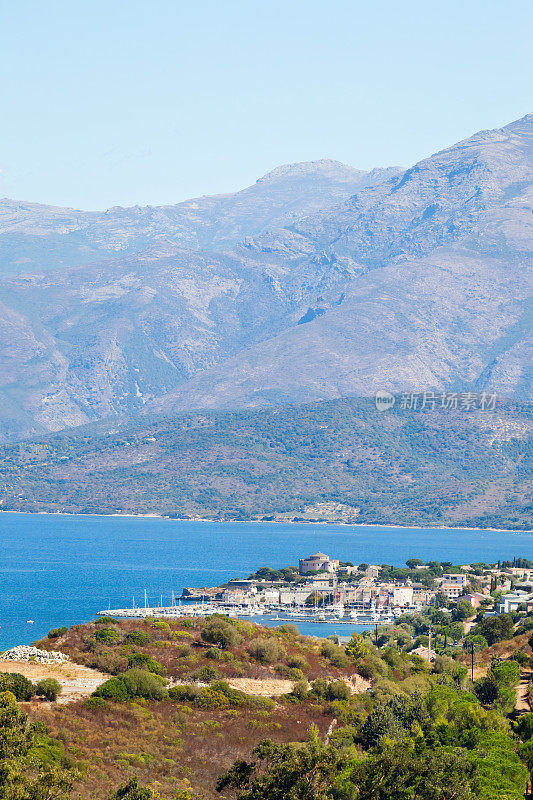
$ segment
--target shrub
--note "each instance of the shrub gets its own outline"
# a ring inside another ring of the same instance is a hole
[[[329,683],[326,690],[325,697],[328,701],[339,700],[348,700],[351,694],[349,686],[341,680],[337,680]]]
[[[137,778],[132,778],[126,785],[122,784],[115,792],[110,795],[110,800],[154,800],[158,796],[148,787],[139,786]]]
[[[93,695],[88,698],[85,702],[85,706],[90,709],[94,710],[107,708],[107,704],[105,698],[98,696]]]
[[[272,663],[284,657],[285,653],[283,646],[274,638],[270,638],[258,637],[250,642],[248,646],[248,650],[253,657],[262,663]]]
[[[228,698],[220,691],[219,691],[211,687],[202,689],[194,701],[195,705],[204,709],[212,709],[225,708],[230,705]]]
[[[308,697],[309,693],[309,685],[307,680],[302,680],[295,683],[291,691],[291,695],[296,698],[300,701],[304,701]]]
[[[118,643],[120,639],[120,633],[116,629],[107,627],[95,631],[92,638],[99,643],[107,645],[112,645]]]
[[[144,669],[152,673],[160,675],[166,672],[166,668],[156,660],[151,658],[148,654],[134,652],[128,657],[128,664],[130,668],[139,667]]]
[[[237,646],[241,640],[241,636],[229,622],[221,618],[213,618],[208,620],[202,629],[201,634],[202,641],[215,645],[224,650]]]
[[[168,696],[164,679],[146,670],[133,668],[118,676],[123,682],[128,692],[131,697],[140,697],[148,699],[152,699],[161,700]]]
[[[291,654],[287,659],[287,663],[290,668],[294,668],[302,670],[305,670],[309,668],[309,665],[306,659],[302,656],[298,654]]]
[[[119,678],[114,677],[106,681],[97,688],[91,697],[99,697],[111,700],[117,702],[125,702],[129,697],[128,691],[123,681]]]
[[[220,678],[220,674],[218,670],[208,664],[196,670],[191,674],[191,678],[195,681],[203,683],[209,683]]]
[[[516,650],[510,658],[510,660],[515,661],[521,666],[524,666],[529,663],[529,658],[526,653],[521,650]]]
[[[324,640],[321,645],[321,655],[329,660],[332,665],[338,668],[349,666],[349,660],[343,648],[339,647],[329,640]]]
[[[194,702],[200,693],[201,692],[201,688],[194,684],[180,685],[173,687],[168,691],[168,695],[171,700],[179,702],[187,701]]]
[[[185,684],[182,686],[174,686],[168,690],[168,695],[170,700],[180,703],[186,700],[190,702],[194,702],[202,690],[200,687],[193,683],[194,684]]]
[[[28,701],[35,695],[35,688],[32,682],[27,678],[21,674],[17,673],[0,673],[0,693],[9,692],[13,694],[16,700],[21,701]]]
[[[41,680],[37,683],[36,690],[36,694],[43,697],[47,700],[51,702],[56,700],[62,690],[60,683],[55,678],[46,678]]]
[[[149,624],[151,628],[158,631],[162,633],[169,634],[170,636],[171,631],[170,624],[160,619],[150,619]]]
[[[58,638],[63,635],[69,630],[66,626],[61,626],[63,627],[56,628],[49,631],[47,635],[49,639],[53,639]]]
[[[103,624],[107,625],[118,624],[118,620],[113,617],[108,615],[105,615],[100,617],[95,620],[95,624],[99,625]]]
[[[135,630],[127,633],[125,637],[125,642],[131,644],[140,646],[144,646],[148,645],[151,641],[151,637],[149,633],[145,631]]]
[[[220,661],[223,657],[223,652],[220,648],[216,647],[211,647],[206,651],[205,656],[210,659]]]

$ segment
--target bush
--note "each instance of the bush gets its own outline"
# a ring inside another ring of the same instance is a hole
[[[200,693],[201,692],[201,688],[194,684],[190,685],[180,685],[170,688],[168,694],[170,700],[180,702],[187,701],[194,702]]]
[[[307,698],[309,694],[309,685],[307,680],[302,680],[295,683],[291,691],[291,695],[296,698],[301,702]]]
[[[365,658],[369,654],[369,650],[364,643],[361,635],[356,632],[354,632],[346,648],[346,655],[353,659]]]
[[[209,683],[220,678],[220,674],[218,670],[208,664],[196,670],[191,674],[191,678],[195,681],[202,683]]]
[[[167,697],[168,693],[165,687],[165,682],[163,678],[148,671],[134,668],[127,671],[119,676],[119,679],[123,681],[128,693],[132,697],[140,697],[148,699],[152,699],[161,700]]]
[[[201,634],[202,641],[215,645],[224,650],[237,646],[241,640],[241,636],[229,622],[221,618],[213,618],[208,620],[202,629]]]
[[[203,709],[212,709],[227,708],[230,704],[228,698],[220,691],[211,687],[202,689],[194,701],[195,705]]]
[[[160,619],[149,619],[149,624],[151,628],[160,632],[166,634],[170,635],[171,631],[170,624]]]
[[[135,630],[127,633],[125,637],[125,642],[131,644],[140,646],[144,646],[148,645],[151,641],[151,637],[149,633],[145,631]]]
[[[205,654],[206,658],[219,661],[223,659],[223,652],[220,648],[216,647],[212,647],[207,650]]]
[[[128,666],[131,668],[137,667],[142,668],[149,672],[160,675],[166,672],[166,668],[157,661],[158,660],[152,659],[148,654],[133,652],[128,659]]]
[[[117,702],[124,702],[129,699],[128,691],[123,681],[119,678],[111,678],[99,686],[93,693],[92,697],[99,697],[111,700]]]
[[[338,668],[349,666],[349,660],[343,648],[339,647],[329,640],[324,640],[321,645],[321,655],[327,659],[334,666]]]
[[[348,700],[351,694],[349,686],[341,680],[337,680],[329,683],[326,690],[325,699],[330,701],[337,700]]]
[[[21,674],[17,673],[0,673],[0,693],[7,692],[11,692],[17,701],[28,701],[35,695],[35,688],[32,682],[27,678]]]
[[[99,643],[107,645],[111,645],[115,644],[119,642],[121,637],[119,631],[113,628],[106,627],[95,631],[92,638]]]
[[[94,696],[94,694],[85,701],[85,706],[90,709],[94,710],[99,709],[103,709],[107,708],[107,704],[106,700],[102,697],[98,696]]]
[[[47,700],[51,702],[56,700],[62,690],[60,683],[55,678],[46,678],[41,680],[37,683],[36,690],[36,694],[43,697]]]
[[[56,628],[49,631],[47,635],[49,639],[53,639],[58,638],[63,635],[69,630],[66,626],[61,626],[63,627]]]
[[[309,668],[309,665],[306,659],[302,656],[298,654],[292,654],[287,659],[287,665],[291,668],[299,669],[303,671]]]
[[[118,620],[113,617],[108,615],[105,615],[100,617],[95,620],[95,624],[99,625],[103,624],[107,625],[118,624]]]
[[[285,651],[283,647],[276,639],[272,638],[258,637],[250,642],[248,646],[248,650],[255,659],[262,663],[272,663],[284,657],[285,655]]]

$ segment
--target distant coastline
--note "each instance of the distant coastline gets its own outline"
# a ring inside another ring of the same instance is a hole
[[[402,530],[439,530],[462,531],[479,531],[513,533],[531,533],[533,528],[513,529],[486,527],[475,527],[446,525],[438,526],[430,525],[424,526],[393,523],[365,523],[345,522],[341,520],[304,521],[278,520],[233,520],[229,519],[221,520],[206,518],[175,518],[160,514],[146,514],[118,513],[108,514],[71,512],[65,511],[19,511],[0,509],[0,514],[11,514],[45,516],[64,516],[86,518],[90,517],[105,518],[159,519],[174,523],[201,522],[216,524],[270,524],[311,526],[316,525],[330,526],[335,525],[346,527],[367,528],[390,528]]]

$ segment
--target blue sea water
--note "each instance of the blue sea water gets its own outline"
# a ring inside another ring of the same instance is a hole
[[[110,517],[0,513],[0,650],[40,638],[54,627],[88,621],[101,609],[131,606],[133,596],[138,605],[144,604],[144,589],[148,592],[148,604],[170,603],[172,590],[178,595],[184,586],[216,585],[233,577],[245,577],[260,566],[280,567],[297,563],[298,558],[320,550],[340,560],[401,565],[410,557],[458,563],[495,560],[522,556],[533,559],[533,532],[393,528],[366,526],[258,523],[222,523],[175,521],[158,518]],[[347,636],[354,628],[307,623],[301,626],[302,632],[323,636],[336,632]]]

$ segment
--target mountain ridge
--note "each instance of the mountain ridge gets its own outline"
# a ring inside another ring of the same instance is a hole
[[[238,194],[207,235],[198,220],[186,231],[160,209],[128,209],[124,228],[110,231],[106,258],[71,267],[5,277],[0,281],[0,332],[6,344],[0,354],[0,438],[27,436],[120,415],[260,406],[371,394],[376,390],[487,389],[512,397],[532,398],[531,377],[527,364],[531,324],[527,305],[533,251],[533,114],[495,131],[482,132],[429,157],[396,176],[384,171],[352,194],[352,169],[328,160],[302,165],[286,165]],[[309,172],[341,169],[344,191],[351,193],[338,202],[338,185],[327,178],[319,185]],[[322,202],[326,191],[328,207],[294,221],[294,212]],[[136,245],[131,251],[124,244],[131,232]],[[291,221],[283,227],[271,227],[272,219]],[[174,225],[172,235],[163,235],[162,224]],[[286,175],[290,175],[291,202],[287,201]],[[153,214],[152,237],[146,215]],[[294,173],[307,173],[302,184]],[[220,200],[208,198],[211,210]]]

